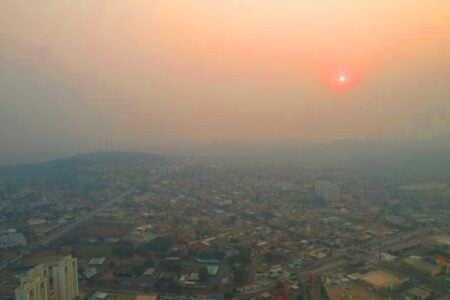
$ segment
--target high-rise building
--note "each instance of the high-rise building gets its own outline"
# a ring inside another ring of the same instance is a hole
[[[34,268],[30,270],[24,275],[20,277],[20,285],[15,291],[15,296],[16,300],[49,300],[49,289],[50,277],[49,270],[48,266],[43,265],[39,265]]]
[[[315,184],[315,193],[320,197],[326,201],[327,203],[340,201],[340,187],[327,181],[317,181]]]
[[[52,267],[54,288],[56,295],[56,300],[71,300],[76,299],[79,295],[78,278],[77,259],[70,255],[65,257]]]

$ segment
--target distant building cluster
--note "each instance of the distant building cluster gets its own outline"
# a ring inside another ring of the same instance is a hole
[[[46,300],[50,299],[50,268],[52,272],[53,289],[56,296],[56,300],[71,300],[76,299],[79,295],[78,278],[77,259],[69,255],[60,260],[59,262],[51,267],[44,265],[39,265],[29,271],[20,278],[20,285],[15,292],[15,300]]]
[[[22,233],[18,233],[13,230],[11,230],[0,235],[0,249],[7,249],[21,246],[25,246],[28,244],[27,243],[26,239]]]
[[[323,199],[328,203],[333,202],[339,202],[340,200],[340,187],[327,181],[317,181],[315,184],[315,191],[316,195]]]

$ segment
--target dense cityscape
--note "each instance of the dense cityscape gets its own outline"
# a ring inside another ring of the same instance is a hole
[[[450,257],[449,197],[450,189],[441,173],[425,172],[415,178],[412,171],[404,175],[393,169],[303,166],[299,163],[246,163],[213,157],[166,157],[155,155],[124,153],[98,153],[40,164],[2,168],[0,186],[1,208],[1,262],[0,293],[3,299],[131,299],[392,299],[446,299],[450,291],[450,276],[448,272]],[[57,270],[65,265],[72,266],[65,275]]]
[[[0,0],[0,300],[450,300],[450,0],[16,0]]]

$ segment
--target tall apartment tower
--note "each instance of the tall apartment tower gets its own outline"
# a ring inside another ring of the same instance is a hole
[[[78,278],[77,259],[70,255],[65,257],[52,267],[53,275],[53,282],[54,288],[56,295],[56,300],[71,300],[76,299],[79,295]]]
[[[48,266],[43,265],[39,265],[34,268],[30,270],[24,275],[20,277],[20,285],[15,291],[15,300],[49,300],[49,291],[50,277],[49,270]]]
[[[340,201],[340,187],[327,181],[317,181],[315,184],[315,193],[320,197],[326,201],[327,203]]]

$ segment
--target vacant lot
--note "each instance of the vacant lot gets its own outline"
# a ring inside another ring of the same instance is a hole
[[[82,245],[76,252],[76,256],[79,257],[85,258],[86,257],[90,258],[93,257],[110,257],[112,254],[112,247],[108,245]]]

